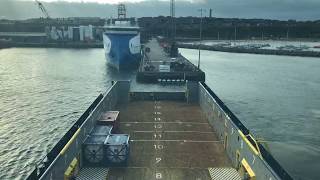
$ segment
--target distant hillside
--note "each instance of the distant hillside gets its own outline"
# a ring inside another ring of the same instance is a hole
[[[276,20],[254,19],[222,18],[211,18],[205,17],[203,20],[203,37],[213,39],[273,39],[284,39],[288,37],[290,39],[300,38],[315,39],[320,39],[320,20],[316,21],[297,21],[293,20],[285,21]],[[49,24],[55,26],[74,26],[91,24],[95,26],[103,26],[105,21],[106,20],[98,17],[89,17],[85,18],[65,18],[55,19],[48,21],[44,19],[31,19],[20,21],[4,20],[0,20],[0,31],[40,32],[44,32],[45,27]],[[170,17],[158,16],[160,17],[143,17],[138,19],[140,25],[144,34],[153,35],[170,36],[171,30],[170,21]],[[199,34],[199,30],[200,18],[196,17],[181,17],[176,19],[176,25],[177,37],[198,38]]]
[[[203,34],[204,38],[217,39],[263,39],[283,39],[287,38],[291,39],[298,38],[306,38],[311,39],[320,38],[320,20],[316,21],[297,21],[293,20],[285,21],[276,20],[254,19],[223,18],[203,18]],[[170,17],[145,17],[139,19],[140,23],[140,26],[144,27],[147,33],[165,36],[169,36],[171,31],[170,28]],[[199,37],[200,18],[196,17],[181,17],[176,19],[176,26],[177,36],[194,38]]]

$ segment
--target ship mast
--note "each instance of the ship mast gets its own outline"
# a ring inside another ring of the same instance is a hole
[[[175,41],[176,31],[175,15],[175,0],[171,0],[170,5],[170,10],[171,26],[171,41],[173,42]]]
[[[170,0],[170,15],[171,27],[170,40],[171,48],[170,53],[170,57],[177,57],[178,53],[178,49],[175,42],[176,38],[176,29],[175,12],[175,0]]]
[[[119,4],[118,7],[118,19],[126,19],[126,9],[125,4]]]

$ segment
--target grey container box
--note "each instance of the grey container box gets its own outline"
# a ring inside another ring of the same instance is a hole
[[[109,135],[105,142],[105,146],[106,158],[108,162],[109,165],[124,165],[126,164],[129,157],[130,148],[129,147],[129,142],[130,136],[126,134],[111,134],[113,135]]]
[[[106,158],[105,147],[104,143],[108,137],[108,135],[89,135],[85,140],[82,147],[82,156],[84,161],[84,165],[87,166],[105,166],[106,164]]]
[[[112,126],[96,125],[98,126],[95,126],[91,133],[91,135],[110,135],[113,128]]]

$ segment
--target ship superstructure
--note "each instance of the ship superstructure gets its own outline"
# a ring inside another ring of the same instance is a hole
[[[126,10],[124,5],[120,4],[118,8],[118,19],[109,19],[104,27],[105,30],[103,34],[103,41],[106,59],[109,65],[119,70],[130,69],[136,69],[139,65],[141,58],[140,28],[135,20],[131,18],[126,18]]]

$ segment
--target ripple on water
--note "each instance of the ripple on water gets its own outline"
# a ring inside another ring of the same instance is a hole
[[[4,52],[0,50],[0,56],[8,58],[0,60],[0,69],[5,69],[5,72],[1,71],[0,74],[1,83],[0,90],[0,147],[1,151],[0,156],[0,179],[23,179],[34,166],[53,146],[69,128],[72,123],[77,119],[97,94],[96,90],[103,91],[109,78],[104,76],[107,68],[100,68],[106,66],[104,59],[103,53],[100,49],[94,50],[88,50],[96,52],[85,56],[76,54],[73,50],[61,50],[47,51],[47,49],[32,49],[14,48]],[[64,52],[62,57],[58,57],[57,52]],[[64,60],[68,58],[68,62]]]

